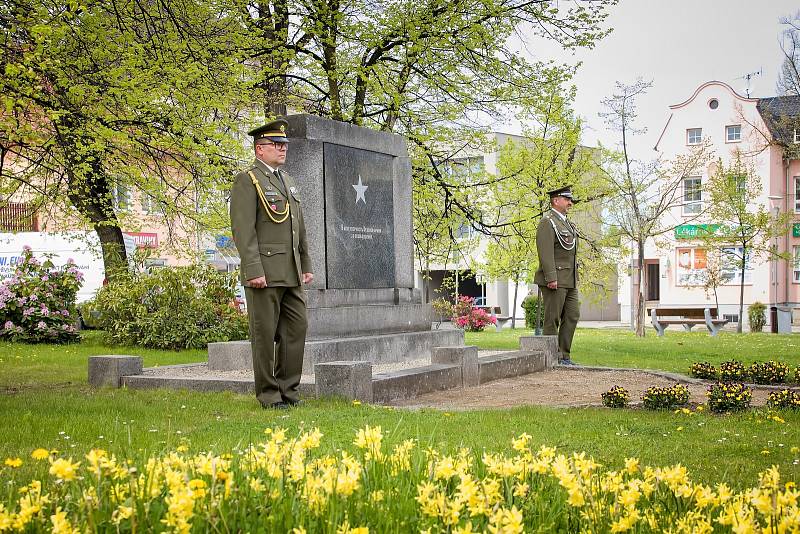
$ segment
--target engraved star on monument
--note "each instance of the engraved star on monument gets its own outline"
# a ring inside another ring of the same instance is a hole
[[[369,186],[363,185],[361,176],[359,174],[358,179],[358,183],[352,185],[356,192],[356,205],[360,199],[362,201],[366,204],[365,193]]]

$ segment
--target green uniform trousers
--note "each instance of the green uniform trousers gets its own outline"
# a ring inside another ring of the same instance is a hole
[[[577,288],[565,288],[551,289],[545,286],[540,286],[543,300],[544,316],[542,332],[545,335],[557,335],[561,359],[570,359],[571,346],[574,334],[580,315],[579,293]]]
[[[245,288],[245,296],[247,304],[256,396],[262,405],[266,406],[280,401],[295,402],[299,400],[298,386],[301,378],[307,323],[306,305],[302,286],[288,287]]]

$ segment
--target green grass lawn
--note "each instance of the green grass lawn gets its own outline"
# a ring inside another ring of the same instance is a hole
[[[792,334],[745,333],[722,332],[713,338],[704,332],[685,332],[681,330],[667,330],[665,336],[659,338],[651,329],[645,338],[639,338],[629,329],[592,329],[584,328],[576,331],[571,354],[573,361],[585,365],[667,370],[686,374],[692,363],[705,360],[717,366],[724,361],[735,358],[748,365],[753,362],[774,359],[795,367],[800,366],[800,337]],[[489,329],[483,332],[466,334],[466,343],[484,349],[517,349],[519,336],[534,335],[530,329],[505,329],[500,333]]]
[[[184,391],[92,390],[86,383],[87,356],[95,354],[125,353],[143,355],[147,366],[204,361],[205,351],[168,352],[104,346],[94,331],[81,343],[69,346],[33,346],[0,342],[0,462],[7,457],[28,459],[33,448],[55,448],[78,459],[90,449],[98,446],[126,457],[140,457],[170,449],[183,442],[193,450],[225,451],[262,439],[265,427],[282,426],[293,432],[318,426],[325,435],[324,446],[335,450],[352,442],[356,430],[366,425],[382,425],[389,445],[413,436],[425,446],[451,451],[463,446],[476,450],[509,450],[510,439],[526,431],[536,443],[558,446],[562,451],[585,451],[607,466],[621,467],[626,457],[638,456],[645,465],[684,464],[696,481],[727,482],[736,488],[755,485],[757,474],[775,463],[787,479],[800,479],[800,413],[782,412],[783,423],[766,418],[764,410],[726,416],[655,413],[642,410],[572,409],[525,407],[507,410],[480,410],[448,413],[434,410],[405,410],[368,406],[332,400],[315,400],[288,412],[262,411],[253,397],[222,393],[191,393]],[[719,338],[668,331],[667,336],[637,339],[625,330],[586,330],[576,334],[574,358],[584,364],[644,367],[683,371],[698,357],[715,363],[734,356],[744,361],[773,357],[796,366],[800,361],[793,349],[794,336],[722,334]],[[516,348],[516,337],[526,331],[468,335],[467,342],[486,348]]]

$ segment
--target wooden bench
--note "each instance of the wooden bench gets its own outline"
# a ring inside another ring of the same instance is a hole
[[[505,323],[511,320],[512,316],[500,316],[501,311],[501,307],[497,306],[478,306],[476,307],[482,309],[487,312],[490,316],[495,318],[496,322],[495,324],[497,332],[501,332],[503,327]]]
[[[711,336],[716,336],[719,331],[724,325],[728,323],[728,320],[718,318],[718,309],[715,307],[697,308],[685,307],[659,307],[651,309],[651,315],[652,323],[659,336],[663,336],[665,328],[672,324],[681,324],[687,332],[697,325],[705,325]]]

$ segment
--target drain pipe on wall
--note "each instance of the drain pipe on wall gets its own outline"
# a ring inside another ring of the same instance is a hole
[[[793,269],[789,267],[794,265],[793,250],[790,250],[790,236],[792,231],[793,225],[790,225],[785,236],[785,245],[787,254],[791,254],[791,258],[785,265],[785,294],[784,305],[788,307],[789,299],[789,290],[791,283],[791,274]],[[783,159],[785,172],[785,208],[784,213],[792,213],[795,210],[789,211],[789,205],[790,165],[790,160],[786,157],[785,150]]]

